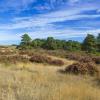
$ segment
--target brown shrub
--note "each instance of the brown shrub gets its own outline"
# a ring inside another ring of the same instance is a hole
[[[100,64],[100,57],[93,57],[92,59],[96,64]]]
[[[30,59],[31,62],[42,63],[49,63],[51,60],[51,58],[49,57],[37,55],[33,55]]]
[[[46,63],[52,65],[56,65],[60,66],[64,65],[64,62],[61,60],[56,59],[52,59],[49,57],[41,55],[33,55],[30,59],[31,62],[42,63]]]
[[[57,60],[53,60],[49,63],[53,65],[63,66],[64,64],[65,63],[61,60],[59,60],[55,59]]]
[[[67,54],[66,57],[67,58],[70,60],[79,60],[82,56],[81,55],[73,54]]]
[[[89,56],[83,56],[85,57],[81,57],[79,60],[79,61],[84,63],[93,62],[92,58]]]
[[[72,54],[68,54],[66,58],[71,59],[69,60],[74,60],[85,63],[92,62],[93,62],[93,61],[92,57],[87,55],[86,57],[86,55],[82,55]]]
[[[98,73],[99,72],[95,65],[92,63],[75,63],[69,66],[65,69],[65,72],[76,74],[87,74],[94,75]]]

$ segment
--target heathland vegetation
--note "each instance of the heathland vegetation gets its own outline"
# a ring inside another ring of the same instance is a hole
[[[21,41],[19,45],[15,46],[16,45],[10,46],[0,46],[0,100],[100,100],[100,33],[99,35],[95,37],[94,35],[88,34],[84,40],[83,42],[74,41],[70,40],[69,41],[54,39],[53,37],[49,37],[46,39],[35,39],[33,40],[28,34],[24,34],[21,39]]]

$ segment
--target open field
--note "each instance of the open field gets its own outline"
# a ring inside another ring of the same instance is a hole
[[[100,26],[100,0],[0,0],[0,100],[100,100]]]
[[[27,51],[27,56],[25,53],[14,50],[15,53],[10,54],[12,53],[5,54],[5,52],[1,53],[1,59],[3,55],[4,57],[0,64],[0,100],[100,100],[100,76],[94,76],[92,77],[88,75],[77,75],[65,73],[60,72],[62,71],[68,66],[78,61],[72,60],[70,60],[66,59],[63,55],[66,54],[62,52],[62,55],[59,51],[60,55],[56,56],[56,54],[51,52],[52,51],[45,51],[41,50],[37,52],[34,49],[32,53],[28,52]],[[34,55],[34,53],[40,55],[42,54],[43,55],[46,57],[50,57],[50,59],[55,60],[55,59],[60,60],[64,62],[64,65],[60,66],[61,65],[54,65],[46,63],[27,62],[26,63],[27,58],[24,63],[20,61],[24,59],[19,59],[20,56],[23,55],[26,57],[28,57]],[[100,65],[97,65],[97,66],[100,71]],[[14,62],[17,60],[18,60],[16,63]],[[11,57],[14,56],[13,58]],[[17,54],[17,58],[16,56]],[[4,61],[5,59],[5,63]]]
[[[0,100],[100,100],[100,90],[99,86],[95,80],[95,78],[88,76],[77,76],[69,74],[63,74],[59,72],[60,69],[64,69],[65,68],[64,66],[60,67],[55,66],[51,65],[52,66],[41,64],[32,63],[28,64],[20,63],[16,65],[12,65],[6,68],[7,67],[3,67],[3,65],[0,65]],[[74,62],[72,61],[66,60],[66,66]]]

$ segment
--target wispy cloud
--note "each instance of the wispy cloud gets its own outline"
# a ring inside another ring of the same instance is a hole
[[[90,4],[90,0],[84,0],[84,2],[81,0],[65,0],[65,5],[63,0],[56,2],[56,0],[46,0],[45,4],[44,6],[44,2],[37,4],[37,3],[38,0],[21,0],[18,2],[15,0],[11,0],[9,3],[7,0],[7,3],[3,10],[11,10],[11,9],[15,10],[19,10],[20,13],[19,12],[18,16],[14,16],[11,20],[10,18],[10,22],[5,24],[6,23],[0,23],[0,34],[2,38],[1,40],[11,40],[9,39],[19,40],[20,36],[25,32],[29,32],[30,35],[34,38],[45,38],[49,36],[53,36],[56,38],[60,38],[65,37],[67,38],[84,36],[88,33],[92,33],[96,35],[96,33],[100,32],[99,28],[98,29],[97,25],[99,26],[99,20],[100,16],[99,11],[100,7],[99,5],[100,1],[95,2],[92,0]],[[30,13],[29,17],[27,13],[23,14],[21,11],[28,9],[30,9],[30,7],[32,7],[31,9],[31,10],[34,9],[37,11],[48,10],[48,12],[44,13],[36,14],[36,12],[32,13]],[[57,10],[56,8],[52,10],[50,9],[55,7],[62,2],[62,4],[60,9],[60,5]],[[36,3],[35,7],[31,5],[33,4],[31,3]],[[2,8],[3,3],[1,3],[0,8]],[[76,24],[70,23],[73,22],[74,20]],[[68,24],[65,22],[69,21],[69,23]],[[59,28],[59,23],[61,24]],[[89,13],[85,13],[85,12],[89,12]],[[20,15],[21,13],[22,15],[22,16]],[[94,12],[95,10],[95,13],[92,12]],[[90,14],[91,11],[92,13]],[[73,24],[73,28],[72,26]],[[55,24],[56,23],[58,24]]]

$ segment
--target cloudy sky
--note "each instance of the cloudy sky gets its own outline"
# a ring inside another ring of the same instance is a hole
[[[27,33],[34,39],[35,38],[45,38],[49,36],[52,36],[59,39],[66,39],[66,40],[70,39],[75,40],[82,41],[84,37],[85,37],[87,33],[91,33],[92,34],[97,35],[97,33],[100,33],[100,0],[0,0],[0,44],[11,44],[18,43],[20,40],[22,34]]]

